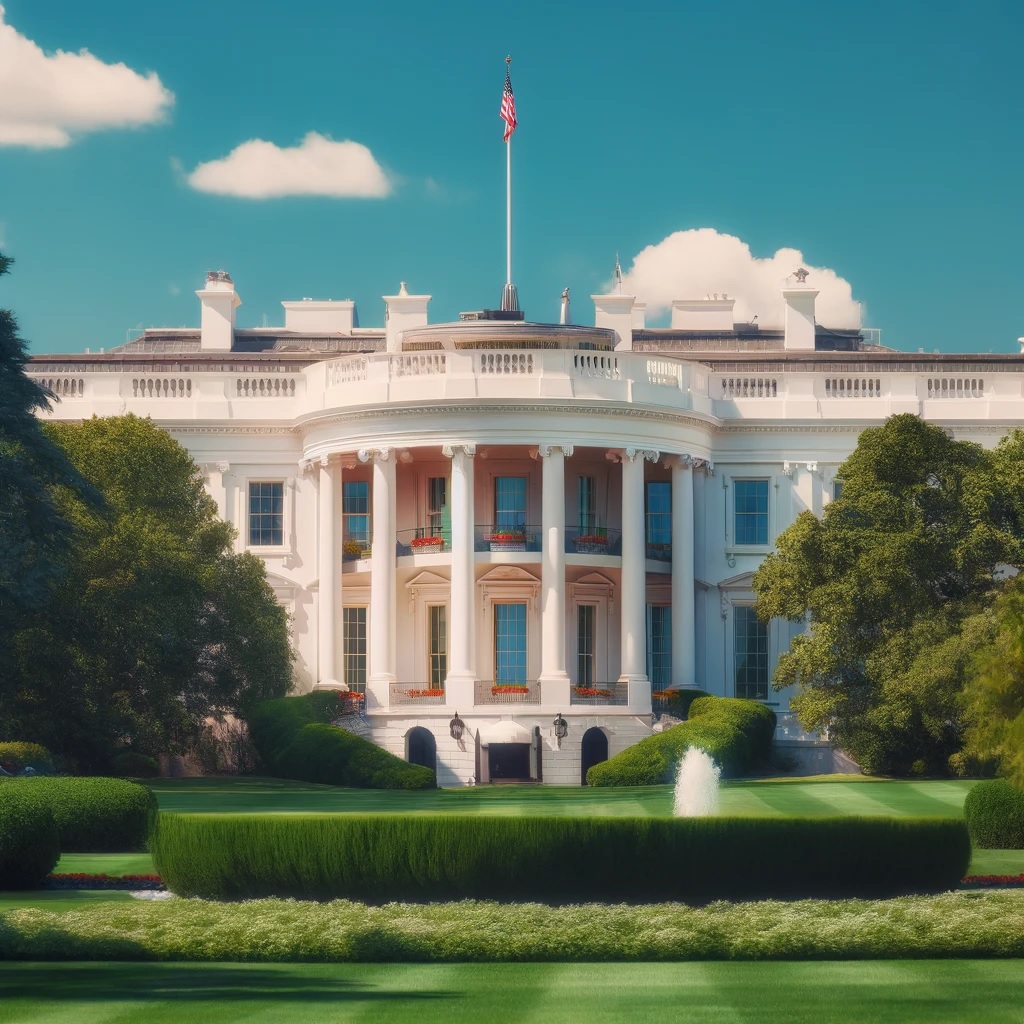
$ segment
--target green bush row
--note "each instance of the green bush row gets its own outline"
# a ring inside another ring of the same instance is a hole
[[[330,691],[267,701],[251,712],[248,721],[249,730],[260,756],[271,775],[283,778],[357,788],[388,789],[436,789],[436,774],[424,766],[411,765],[374,744],[327,723],[338,705],[337,696]]]
[[[475,817],[452,815],[161,815],[150,846],[157,870],[170,890],[180,895],[224,899],[274,896],[324,899],[341,897],[374,902],[471,898],[558,903],[695,901],[782,896],[883,895],[950,888],[958,883],[969,865],[970,843],[963,820],[842,817],[836,819]]]
[[[341,900],[328,903],[275,900],[229,903],[196,900],[99,902],[61,913],[38,910],[4,915],[0,954],[6,960],[61,961],[105,961],[399,963],[782,961],[1024,958],[1024,890],[946,893],[889,900],[717,902],[701,908],[672,904],[645,906],[594,904],[558,907],[487,902],[368,905]],[[892,1007],[882,1019],[910,1020],[904,1007]],[[937,1006],[930,1019],[955,1020],[955,1009],[945,1014]],[[849,1019],[838,1005],[829,1020]],[[393,1018],[378,1001],[376,1008],[382,1019]],[[804,1014],[800,1020],[824,1019]],[[679,1019],[696,1019],[682,1011]]]
[[[16,775],[27,767],[40,774],[52,774],[55,770],[55,765],[51,753],[42,745],[37,743],[17,741],[0,742],[0,768],[12,775]]]
[[[964,803],[964,816],[974,845],[981,848],[1008,849],[1024,849],[1024,791],[1003,778],[979,782],[969,790]]]
[[[0,890],[30,888],[39,884],[53,869],[60,855],[57,829],[52,812],[48,807],[25,792],[21,786],[5,785],[0,788]]]
[[[145,849],[148,834],[156,815],[157,803],[151,791],[142,785],[119,779],[92,777],[31,777],[0,780],[0,792],[15,790],[25,798],[48,810],[56,825],[61,852],[127,852]]]
[[[743,699],[701,696],[691,702],[687,721],[640,741],[614,757],[591,768],[586,775],[590,786],[637,786],[671,782],[683,754],[691,747],[698,747],[706,751],[720,768],[724,777],[735,777],[748,771],[768,756],[775,725],[775,714],[763,704]]]

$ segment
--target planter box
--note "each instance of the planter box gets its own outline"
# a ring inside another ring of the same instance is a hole
[[[443,546],[443,541],[437,541],[436,543],[428,544],[419,544],[411,546],[411,550],[413,554],[428,553],[441,553]]]
[[[490,552],[526,552],[526,539],[515,541],[490,541]]]
[[[590,554],[603,555],[607,554],[607,543],[587,542],[576,541],[575,546],[576,552],[582,554]]]

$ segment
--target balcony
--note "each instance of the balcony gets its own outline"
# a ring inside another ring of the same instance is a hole
[[[391,707],[399,707],[444,705],[446,700],[444,686],[430,683],[405,683],[395,682],[390,684],[389,703]]]
[[[489,524],[481,524],[475,528],[474,550],[478,552],[540,552],[542,548],[542,528],[535,525],[512,526]]]
[[[540,703],[540,683],[536,681],[520,683],[503,683],[492,681],[476,680],[474,686],[474,702],[475,706],[488,705],[527,705]]]
[[[570,687],[570,706],[626,706],[628,702],[628,683],[613,682],[611,683],[592,683],[584,686],[578,685]]]
[[[396,535],[396,552],[398,556],[429,554],[437,554],[452,551],[450,529],[444,529],[432,530],[427,527],[421,527],[409,530],[398,531]]]
[[[582,527],[576,524],[565,526],[565,551],[571,554],[621,556],[621,531],[595,526]]]
[[[672,559],[672,546],[670,542],[652,542],[648,541],[645,546],[647,559],[660,562],[671,563]]]

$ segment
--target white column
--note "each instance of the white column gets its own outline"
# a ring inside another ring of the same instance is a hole
[[[551,446],[542,444],[537,451],[542,461],[542,578],[541,702],[546,705],[569,706],[569,679],[566,667],[565,592],[565,457],[574,451],[571,445]]]
[[[318,686],[322,688],[336,686],[338,682],[336,665],[338,608],[337,604],[339,567],[337,541],[337,508],[336,495],[339,485],[339,475],[336,463],[332,463],[328,455],[320,458],[319,471],[318,574],[319,578],[318,623]]]
[[[681,454],[672,463],[672,573],[671,596],[672,647],[671,654],[673,686],[694,686],[696,678],[695,635],[694,546],[694,516],[693,457]]]
[[[473,458],[476,449],[474,444],[444,445],[441,452],[452,460],[451,487],[451,526],[452,536],[448,672],[446,680],[446,704],[456,710],[472,708],[474,701],[475,668],[473,658],[475,625],[474,602],[475,571],[474,473]]]
[[[230,520],[227,499],[227,477],[230,467],[228,462],[222,461],[203,465],[202,469],[207,490],[216,503],[218,516],[223,520]],[[241,533],[243,524],[239,524],[238,528]]]
[[[373,461],[372,491],[371,594],[369,630],[369,672],[367,688],[367,710],[389,706],[391,683],[395,681],[395,584],[396,562],[395,513],[396,506],[395,483],[395,463],[390,448],[360,450],[358,457],[363,463]]]
[[[646,554],[644,464],[646,460],[655,461],[661,456],[655,451],[625,449],[622,461],[622,524],[621,669],[619,681],[629,684],[629,706],[639,713],[650,711],[651,705],[649,682],[646,673]]]

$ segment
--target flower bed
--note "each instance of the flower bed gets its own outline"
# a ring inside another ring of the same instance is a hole
[[[991,887],[995,886],[1012,887],[1024,887],[1024,874],[1017,875],[981,875],[965,876],[962,880],[962,885],[972,887]]]
[[[104,873],[51,873],[46,880],[46,888],[51,889],[78,889],[141,890],[145,889],[164,890],[165,887],[159,875],[153,874],[129,874],[114,876]]]

